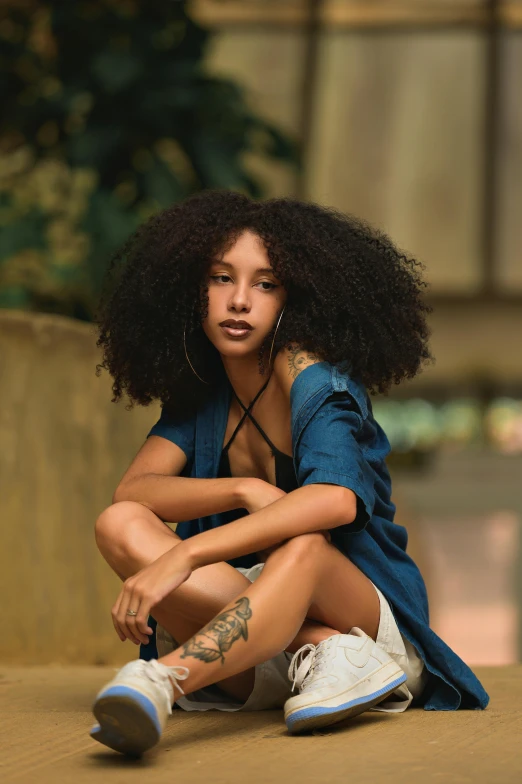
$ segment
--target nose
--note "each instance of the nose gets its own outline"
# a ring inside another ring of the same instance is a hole
[[[249,312],[251,307],[250,302],[250,296],[249,294],[250,290],[248,284],[244,284],[243,286],[239,285],[235,286],[229,301],[229,309],[240,312],[244,311]]]

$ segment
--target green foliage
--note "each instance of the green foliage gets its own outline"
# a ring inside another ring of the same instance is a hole
[[[299,145],[253,112],[240,85],[205,73],[204,56],[209,34],[186,15],[186,2],[167,0],[51,0],[47,2],[4,4],[0,13],[0,99],[3,109],[0,131],[0,306],[52,311],[86,319],[92,318],[103,276],[110,255],[143,220],[156,211],[201,189],[224,186],[262,199],[267,194],[264,185],[247,171],[245,153],[253,153],[300,168]]]

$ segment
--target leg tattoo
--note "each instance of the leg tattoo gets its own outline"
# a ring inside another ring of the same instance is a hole
[[[221,613],[182,646],[184,652],[180,654],[180,658],[191,656],[209,663],[220,658],[223,665],[225,661],[223,653],[230,649],[233,643],[240,638],[248,640],[248,631],[246,621],[253,616],[248,597],[237,598],[235,607]]]

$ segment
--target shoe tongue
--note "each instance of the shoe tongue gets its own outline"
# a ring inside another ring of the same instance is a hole
[[[320,652],[324,652],[324,651],[328,646],[328,642],[331,641],[329,645],[334,645],[334,642],[331,637],[323,640],[315,647],[320,650],[322,651]]]

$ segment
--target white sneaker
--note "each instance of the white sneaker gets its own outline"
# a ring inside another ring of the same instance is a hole
[[[158,742],[172,709],[174,698],[173,682],[183,695],[184,693],[177,681],[186,679],[189,674],[188,668],[181,666],[167,667],[155,659],[148,661],[138,659],[125,664],[113,679],[106,684],[97,695],[93,707],[93,712],[99,723],[90,730],[91,737],[117,751],[134,756],[138,756]]]
[[[287,676],[293,681],[292,692],[297,685],[301,693],[288,699],[284,705],[285,721],[291,733],[332,724],[346,718],[360,714],[383,700],[406,681],[407,677],[402,668],[365,633],[357,627],[353,627],[349,634],[333,635],[317,645],[305,644],[292,656]]]

